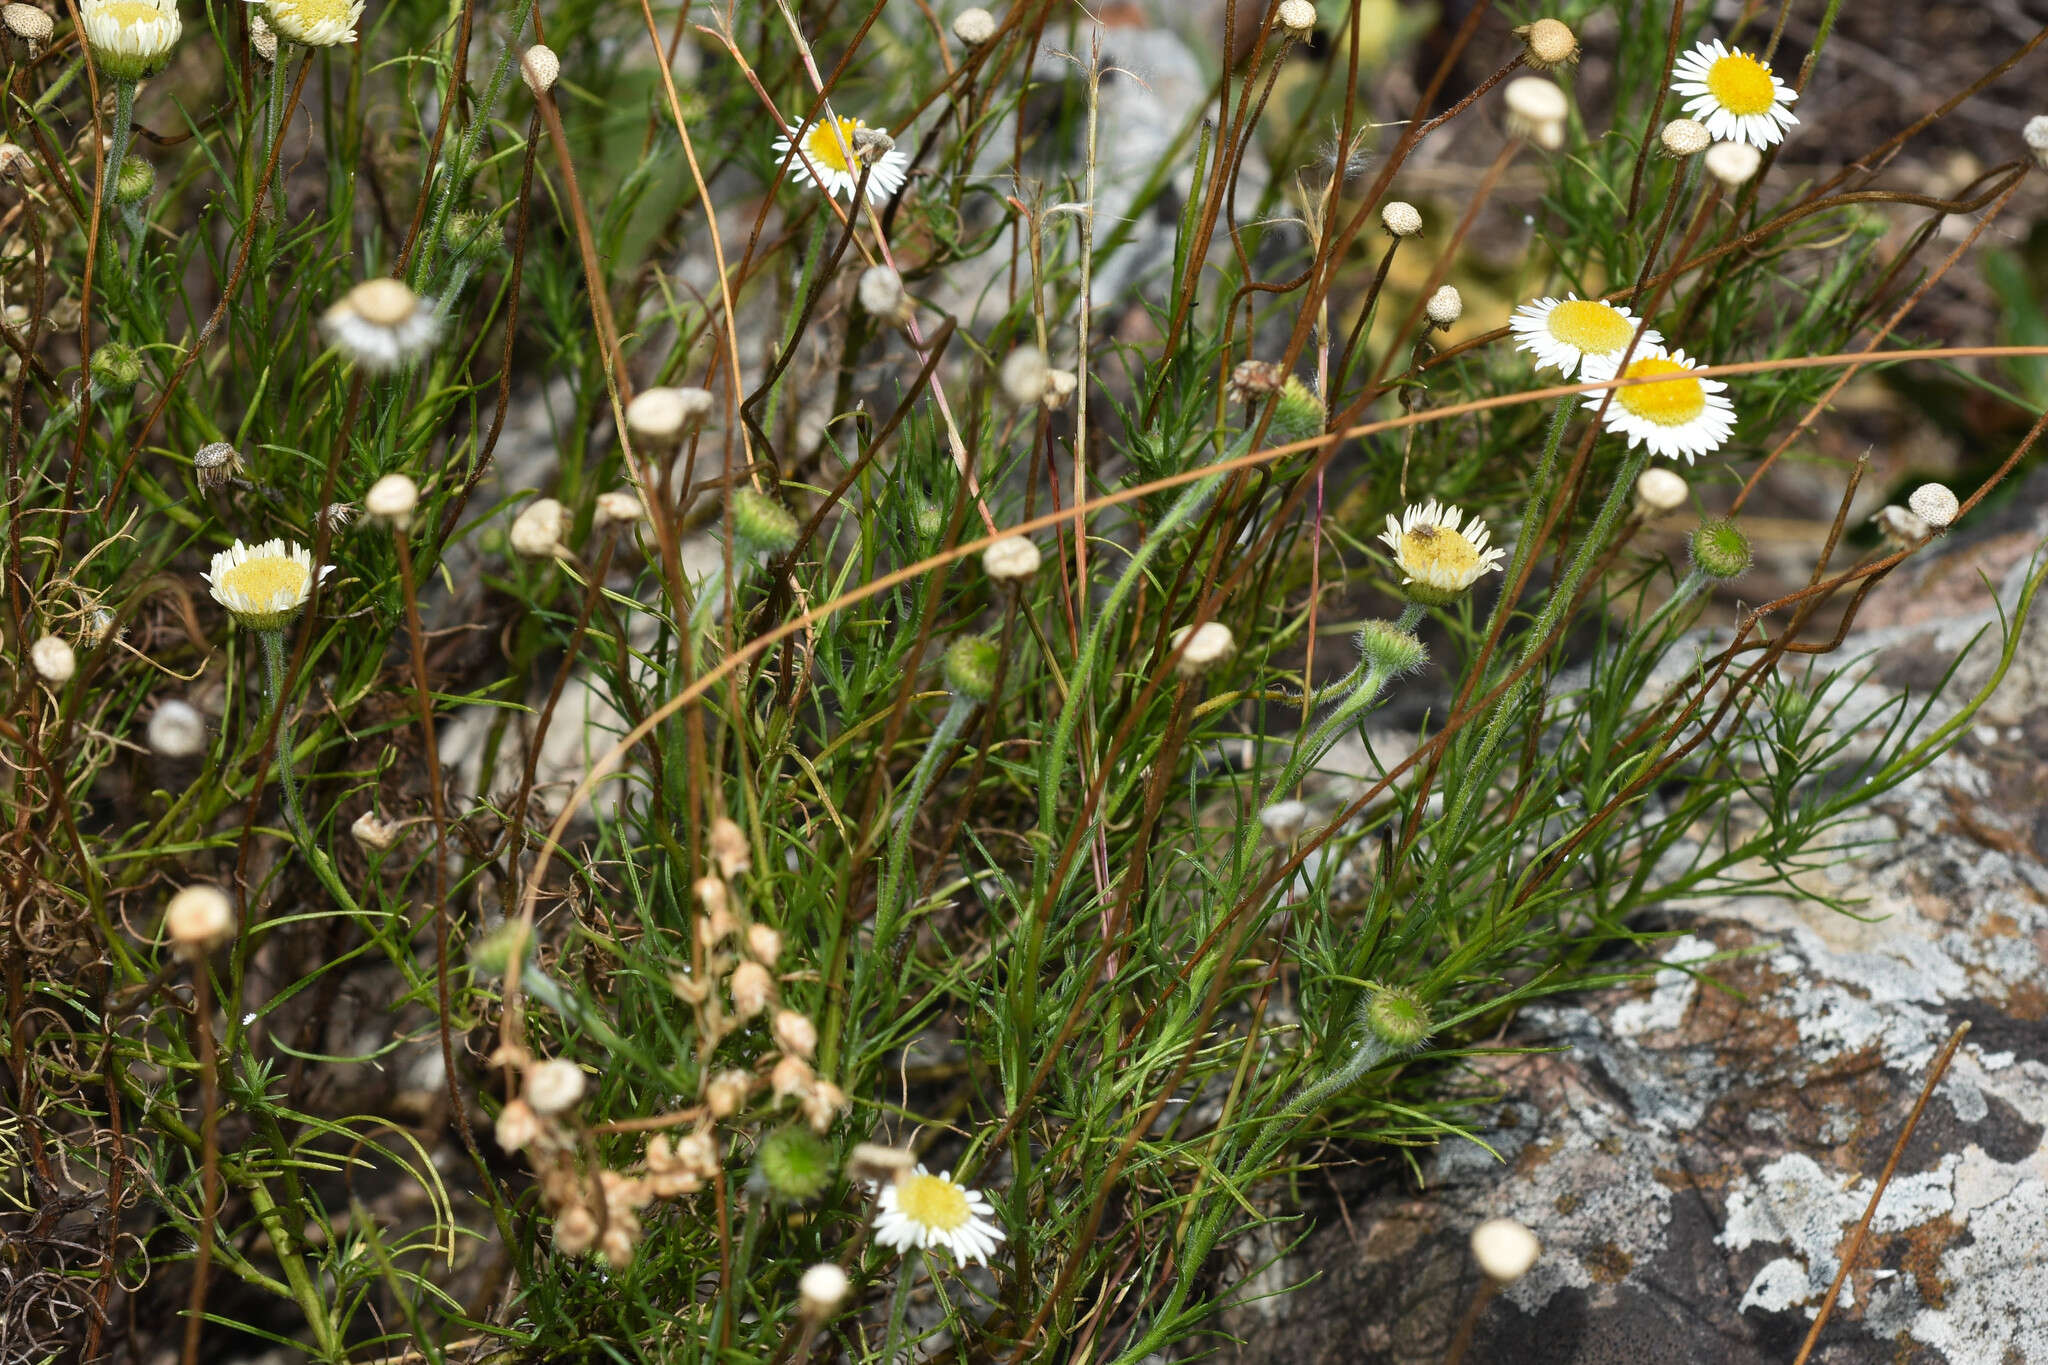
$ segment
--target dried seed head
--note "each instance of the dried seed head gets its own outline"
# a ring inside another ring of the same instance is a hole
[[[1048,385],[1049,364],[1043,352],[1034,346],[1027,345],[1016,348],[1005,357],[999,372],[999,384],[1007,401],[1018,407],[1036,406],[1044,399]]]
[[[1234,366],[1228,384],[1228,394],[1232,401],[1245,404],[1254,404],[1279,391],[1288,377],[1285,368],[1276,362],[1256,360],[1245,360]]]
[[[643,520],[645,516],[644,506],[634,493],[624,490],[616,490],[599,495],[595,503],[593,525],[600,529],[608,527],[629,525]]]
[[[1462,296],[1454,286],[1444,285],[1431,295],[1425,306],[1425,315],[1430,325],[1437,330],[1446,331],[1460,319],[1463,309]]]
[[[782,935],[767,924],[756,923],[748,927],[746,934],[747,951],[758,961],[769,967],[774,966],[780,956],[783,946]]]
[[[897,271],[886,265],[876,265],[863,272],[857,285],[857,297],[863,309],[884,322],[899,326],[910,319],[914,307],[905,292],[903,280]]]
[[[771,1090],[778,1101],[782,1099],[807,1093],[816,1078],[808,1062],[799,1057],[784,1054],[772,1069],[770,1075]]]
[[[1555,150],[1562,145],[1569,106],[1563,91],[1553,80],[1537,76],[1523,76],[1509,82],[1504,91],[1506,110],[1505,125],[1510,136],[1527,139],[1545,150]]]
[[[751,869],[751,852],[743,830],[729,817],[720,816],[713,820],[707,834],[708,849],[722,876],[729,880]]]
[[[1540,1242],[1529,1229],[1511,1218],[1494,1218],[1480,1224],[1471,1235],[1472,1252],[1483,1273],[1497,1284],[1513,1283],[1528,1272],[1540,1255]]]
[[[752,1076],[745,1071],[727,1070],[713,1077],[706,1085],[705,1096],[706,1107],[714,1118],[722,1119],[730,1117],[743,1106],[752,1084]]]
[[[364,852],[386,852],[396,845],[403,829],[397,822],[385,820],[372,809],[358,816],[351,826],[351,835]]]
[[[34,160],[20,145],[11,141],[0,141],[0,176],[18,176],[24,178],[34,169]],[[11,241],[7,254],[11,256],[26,255],[26,248],[19,252],[14,249]]]
[[[407,321],[419,308],[421,301],[411,288],[402,281],[392,277],[379,277],[364,281],[350,290],[343,301],[361,320],[380,327],[395,327]]]
[[[346,502],[334,502],[325,506],[320,513],[320,520],[331,532],[338,533],[347,529],[357,518],[359,509],[353,504]]]
[[[2048,169],[2048,115],[2038,115],[2029,119],[2023,128],[2023,140],[2034,158],[2044,169]]]
[[[849,1278],[837,1264],[826,1262],[813,1265],[806,1269],[799,1281],[799,1310],[802,1315],[814,1321],[828,1317],[835,1312],[846,1299],[850,1286]],[[986,11],[969,11],[980,14],[987,18]]]
[[[1939,483],[1926,483],[1915,489],[1909,498],[1909,508],[1932,528],[1943,529],[1953,522],[1960,509],[1959,499],[1948,487]]]
[[[528,504],[514,521],[509,533],[509,543],[516,554],[528,559],[548,559],[569,553],[560,541],[567,527],[566,508],[555,498],[539,498]]]
[[[523,1099],[513,1098],[501,1109],[494,1126],[496,1142],[506,1152],[522,1151],[539,1136],[541,1129],[539,1117],[531,1105]]]
[[[1712,144],[1711,136],[1704,124],[1690,118],[1681,117],[1666,123],[1661,131],[1660,140],[1664,151],[1672,157],[1681,158],[1693,156],[1707,149]]]
[[[560,62],[556,53],[546,45],[536,44],[527,49],[520,59],[521,75],[531,92],[537,96],[545,93],[552,89],[559,77],[560,71]]]
[[[172,698],[160,702],[149,720],[146,733],[150,748],[162,758],[183,759],[197,755],[205,748],[207,736],[205,722],[198,710],[183,700]]]
[[[1074,372],[1063,369],[1048,369],[1045,376],[1046,386],[1040,402],[1047,411],[1058,411],[1064,409],[1072,400],[1078,389],[1078,378]]]
[[[275,34],[261,15],[253,14],[250,17],[250,45],[260,59],[266,62],[275,62],[279,43]]]
[[[906,1149],[871,1143],[864,1142],[853,1145],[846,1159],[846,1172],[851,1179],[873,1183],[879,1183],[913,1170],[917,1163],[916,1153]]]
[[[1413,205],[1404,201],[1390,201],[1382,206],[1380,215],[1384,229],[1396,238],[1405,238],[1419,235],[1424,227],[1422,216]]]
[[[76,672],[76,658],[72,646],[60,637],[46,635],[34,641],[29,650],[29,658],[34,671],[46,682],[55,687],[69,682]]]
[[[205,884],[197,884],[183,889],[173,896],[166,908],[164,922],[165,932],[177,956],[188,961],[202,958],[228,941],[235,931],[236,917],[232,902],[219,888]]]
[[[853,131],[850,139],[851,149],[858,160],[864,163],[875,163],[888,155],[895,147],[894,138],[883,129],[860,124]]]
[[[201,447],[193,457],[195,475],[200,488],[207,490],[219,489],[239,477],[243,471],[243,464],[238,452],[229,442],[211,442]]]
[[[968,8],[955,17],[952,27],[953,35],[963,44],[969,47],[977,47],[987,43],[994,36],[997,26],[996,20],[987,9],[978,6]]]
[[[712,394],[701,388],[656,387],[641,391],[627,406],[625,414],[628,431],[636,441],[655,447],[674,446],[703,425],[713,406]]]
[[[1235,644],[1233,632],[1221,622],[1209,621],[1198,627],[1182,627],[1170,636],[1170,649],[1180,651],[1175,671],[1184,679],[1198,676],[1234,652]]]
[[[418,488],[412,479],[402,474],[391,474],[378,479],[364,495],[364,507],[370,518],[399,532],[407,529],[419,499]]]
[[[800,1107],[813,1130],[821,1135],[829,1131],[838,1115],[849,1106],[844,1091],[828,1081],[818,1079],[800,1102]]]
[[[422,357],[441,339],[443,320],[432,302],[417,295],[404,281],[387,276],[366,280],[353,287],[323,314],[320,325],[329,342],[353,363],[372,373],[388,373]]]
[[[1013,535],[996,540],[983,551],[982,560],[985,572],[993,579],[1000,581],[1019,581],[1030,577],[1038,571],[1043,557],[1033,541],[1021,535]]]
[[[575,1107],[583,1096],[586,1084],[583,1072],[575,1063],[564,1059],[552,1059],[534,1063],[526,1069],[524,1081],[524,1097],[536,1113],[547,1116],[563,1113]]]
[[[1915,549],[1931,538],[1935,530],[1923,518],[1906,508],[1888,504],[1873,515],[1872,521],[1889,548],[1895,551]]]
[[[1654,517],[1674,511],[1685,504],[1689,495],[1689,489],[1684,477],[1671,470],[1659,467],[1645,470],[1638,478],[1635,487],[1635,510],[1639,516]]]
[[[1310,0],[1284,0],[1278,10],[1277,17],[1279,24],[1291,35],[1297,38],[1304,38],[1312,32],[1317,20],[1316,8]]]
[[[24,3],[9,3],[0,7],[0,23],[4,23],[9,32],[25,41],[33,52],[49,41],[53,33],[53,21],[49,15],[32,5]]]
[[[1706,152],[1703,163],[1708,173],[1724,186],[1732,188],[1745,183],[1756,175],[1761,166],[1762,152],[1755,147],[1743,142],[1724,141],[1715,144]]]
[[[1577,61],[1580,49],[1575,35],[1569,26],[1554,18],[1544,18],[1514,30],[1515,35],[1523,39],[1525,64],[1536,71],[1546,71],[1563,64]]]
[[[734,967],[728,982],[736,1017],[742,1020],[750,1019],[760,1014],[766,1007],[772,987],[772,977],[768,970],[756,961],[742,961]]]
[[[771,1031],[785,1054],[798,1056],[808,1060],[815,1050],[818,1040],[816,1028],[806,1015],[798,1011],[784,1009],[777,1012],[772,1020]]]
[[[1282,848],[1291,845],[1307,820],[1309,809],[1305,803],[1298,800],[1283,800],[1267,806],[1259,812],[1259,822],[1266,836]]]

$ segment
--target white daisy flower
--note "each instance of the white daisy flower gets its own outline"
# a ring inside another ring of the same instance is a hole
[[[310,47],[329,47],[353,43],[357,38],[356,26],[364,10],[364,0],[250,0],[261,6],[270,28],[280,37]]]
[[[425,354],[440,338],[443,322],[433,301],[419,297],[401,280],[380,276],[357,285],[324,313],[321,326],[331,344],[364,369],[376,374],[391,371]]]
[[[1497,568],[1506,551],[1500,547],[1489,547],[1489,530],[1476,514],[1467,520],[1461,510],[1432,501],[1408,507],[1402,517],[1387,516],[1387,528],[1380,538],[1392,551],[1410,596],[1431,605],[1444,605],[1466,590],[1485,573]]]
[[[279,538],[250,547],[239,540],[213,556],[211,570],[203,576],[210,585],[211,595],[243,625],[258,630],[280,630],[302,610],[309,598],[313,580],[311,551]],[[330,564],[321,570],[322,581],[334,570]]]
[[[868,174],[867,197],[873,203],[884,203],[904,184],[908,158],[857,117],[843,117],[812,124],[802,137],[802,156],[794,156],[795,142],[786,134],[777,138],[772,147],[778,158],[789,161],[792,178],[799,184],[816,183],[832,197],[850,196],[860,177],[860,159],[866,159],[872,167]],[[874,147],[862,147],[863,142],[876,142]]]
[[[79,11],[84,40],[96,65],[104,72],[119,79],[135,80],[153,73],[164,65],[183,28],[174,0],[85,0]]]
[[[881,1190],[875,1240],[900,1252],[916,1249],[946,1248],[962,1265],[979,1261],[985,1264],[1005,1235],[993,1219],[994,1209],[985,1196],[954,1181],[949,1171],[933,1176],[921,1163]]]
[[[1799,121],[1787,107],[1798,99],[1798,93],[1777,78],[1766,63],[1738,49],[1732,51],[1720,41],[1702,42],[1674,62],[1672,91],[1685,99],[1684,113],[1704,124],[1714,139],[1742,142],[1761,149],[1781,142],[1787,129]]]
[[[1645,442],[1652,454],[1674,458],[1683,455],[1689,463],[1726,443],[1736,419],[1731,401],[1723,395],[1726,383],[1690,374],[1695,364],[1682,350],[1668,350],[1661,346],[1641,346],[1621,377],[1634,379],[1675,376],[1655,382],[1615,387],[1603,419],[1605,427],[1627,437],[1630,448]],[[1587,357],[1581,376],[1586,382],[1602,382],[1616,378],[1617,357]],[[1605,393],[1587,394],[1585,407],[1599,409]]]
[[[1596,300],[1582,300],[1570,293],[1563,301],[1547,296],[1518,308],[1510,318],[1510,327],[1516,338],[1516,349],[1534,353],[1536,370],[1554,366],[1567,380],[1577,372],[1583,362],[1595,357],[1617,357],[1625,351],[1640,325],[1627,307]],[[1645,329],[1639,347],[1659,345],[1662,336],[1653,329]]]

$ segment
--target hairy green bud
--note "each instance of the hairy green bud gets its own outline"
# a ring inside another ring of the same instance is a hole
[[[525,945],[527,932],[519,922],[506,923],[475,941],[470,948],[470,959],[473,966],[480,974],[493,978],[502,976],[508,968],[514,956]]]
[[[826,1143],[805,1126],[793,1125],[778,1130],[764,1138],[757,1152],[757,1169],[771,1190],[780,1197],[795,1201],[810,1200],[823,1192],[833,1179],[833,1155]]]
[[[952,691],[977,703],[986,703],[994,694],[999,650],[994,642],[982,636],[968,636],[956,640],[948,649],[944,657],[942,670],[946,683]]]
[[[1690,558],[1695,569],[1717,580],[1731,580],[1741,575],[1751,566],[1753,559],[1748,539],[1731,519],[1715,519],[1701,523],[1690,535]]]
[[[1281,386],[1269,432],[1274,444],[1287,444],[1308,440],[1324,434],[1326,412],[1324,403],[1299,377],[1289,376]]]
[[[1368,988],[1367,997],[1360,1011],[1361,1021],[1369,1032],[1392,1051],[1404,1052],[1420,1045],[1432,1032],[1433,1024],[1427,1003],[1412,989],[1374,984]]]
[[[124,204],[133,204],[147,199],[154,190],[156,177],[153,166],[147,161],[135,156],[124,157],[114,182],[114,196],[117,202]]]
[[[768,496],[750,488],[742,487],[731,493],[730,506],[736,545],[750,554],[783,555],[795,547],[799,533],[799,525],[791,513]]]
[[[1376,620],[1365,623],[1355,639],[1362,658],[1379,671],[1389,676],[1399,676],[1420,668],[1428,659],[1426,648],[1412,632],[1401,629],[1394,623]]]
[[[141,358],[134,348],[122,343],[109,341],[92,350],[90,365],[92,379],[104,389],[113,392],[123,392],[133,389],[140,380],[142,373]]]

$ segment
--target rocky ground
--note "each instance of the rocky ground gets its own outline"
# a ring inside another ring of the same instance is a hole
[[[1862,902],[1858,918],[1767,894],[1670,907],[1669,967],[1644,984],[1523,1013],[1505,1042],[1559,1051],[1497,1062],[1502,1098],[1483,1112],[1477,1142],[1442,1145],[1423,1164],[1427,1188],[1364,1170],[1314,1212],[1314,1231],[1259,1281],[1302,1287],[1234,1310],[1235,1360],[1292,1365],[1439,1362],[1478,1285],[1466,1235],[1484,1217],[1511,1215],[1535,1230],[1545,1249],[1534,1270],[1482,1312],[1467,1360],[1567,1365],[1783,1362],[1795,1356],[1938,1050],[1962,1023],[1971,1030],[1913,1134],[1813,1360],[1827,1364],[2026,1365],[2048,1354],[2048,705],[2048,623],[2030,623],[2008,675],[1957,747],[1878,802],[1852,837],[1870,842],[1827,869],[1827,891]],[[2048,526],[2037,477],[2000,518],[1934,546],[1873,596],[1841,661],[1860,656],[1855,712],[1869,716],[1903,691],[1922,697],[1963,644],[1987,631],[1936,705],[1931,724],[1985,684],[1997,661],[1999,603],[2011,608]]]

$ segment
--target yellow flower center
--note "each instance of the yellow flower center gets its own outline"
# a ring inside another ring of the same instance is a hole
[[[1605,355],[1624,350],[1633,334],[1632,324],[1610,305],[1594,300],[1567,300],[1556,305],[1550,312],[1547,327],[1553,338],[1586,354]]]
[[[913,1173],[900,1178],[897,1187],[897,1206],[905,1216],[924,1226],[947,1232],[958,1229],[969,1221],[971,1212],[965,1191],[952,1181],[928,1174]]]
[[[272,0],[272,9],[284,11],[308,28],[335,22],[345,27],[350,23],[351,0]]]
[[[1730,113],[1740,116],[1760,115],[1770,111],[1776,99],[1775,87],[1768,67],[1744,53],[1737,52],[1716,61],[1708,72],[1705,83],[1715,100]]]
[[[221,586],[225,591],[240,595],[258,606],[267,606],[278,600],[280,594],[288,594],[295,599],[305,597],[309,584],[309,574],[306,567],[293,559],[285,557],[271,557],[245,561],[226,570],[221,576]]]
[[[1472,542],[1463,535],[1440,526],[1423,523],[1403,533],[1398,561],[1409,576],[1428,581],[1437,578],[1469,578],[1479,572],[1479,556]]]
[[[823,121],[815,125],[805,138],[805,151],[810,160],[821,169],[828,169],[851,175],[858,174],[849,159],[855,131],[865,126],[863,120],[856,117],[843,117],[836,120],[836,133],[833,120]]]
[[[1622,377],[1634,379],[1679,374],[1687,377],[1616,388],[1616,399],[1629,413],[1660,425],[1679,426],[1695,419],[1705,409],[1705,393],[1699,380],[1688,375],[1686,367],[1666,358],[1646,357],[1632,361]]]
[[[156,7],[138,0],[113,0],[98,8],[98,15],[113,22],[125,30],[147,23],[161,23],[165,18],[164,13]]]

